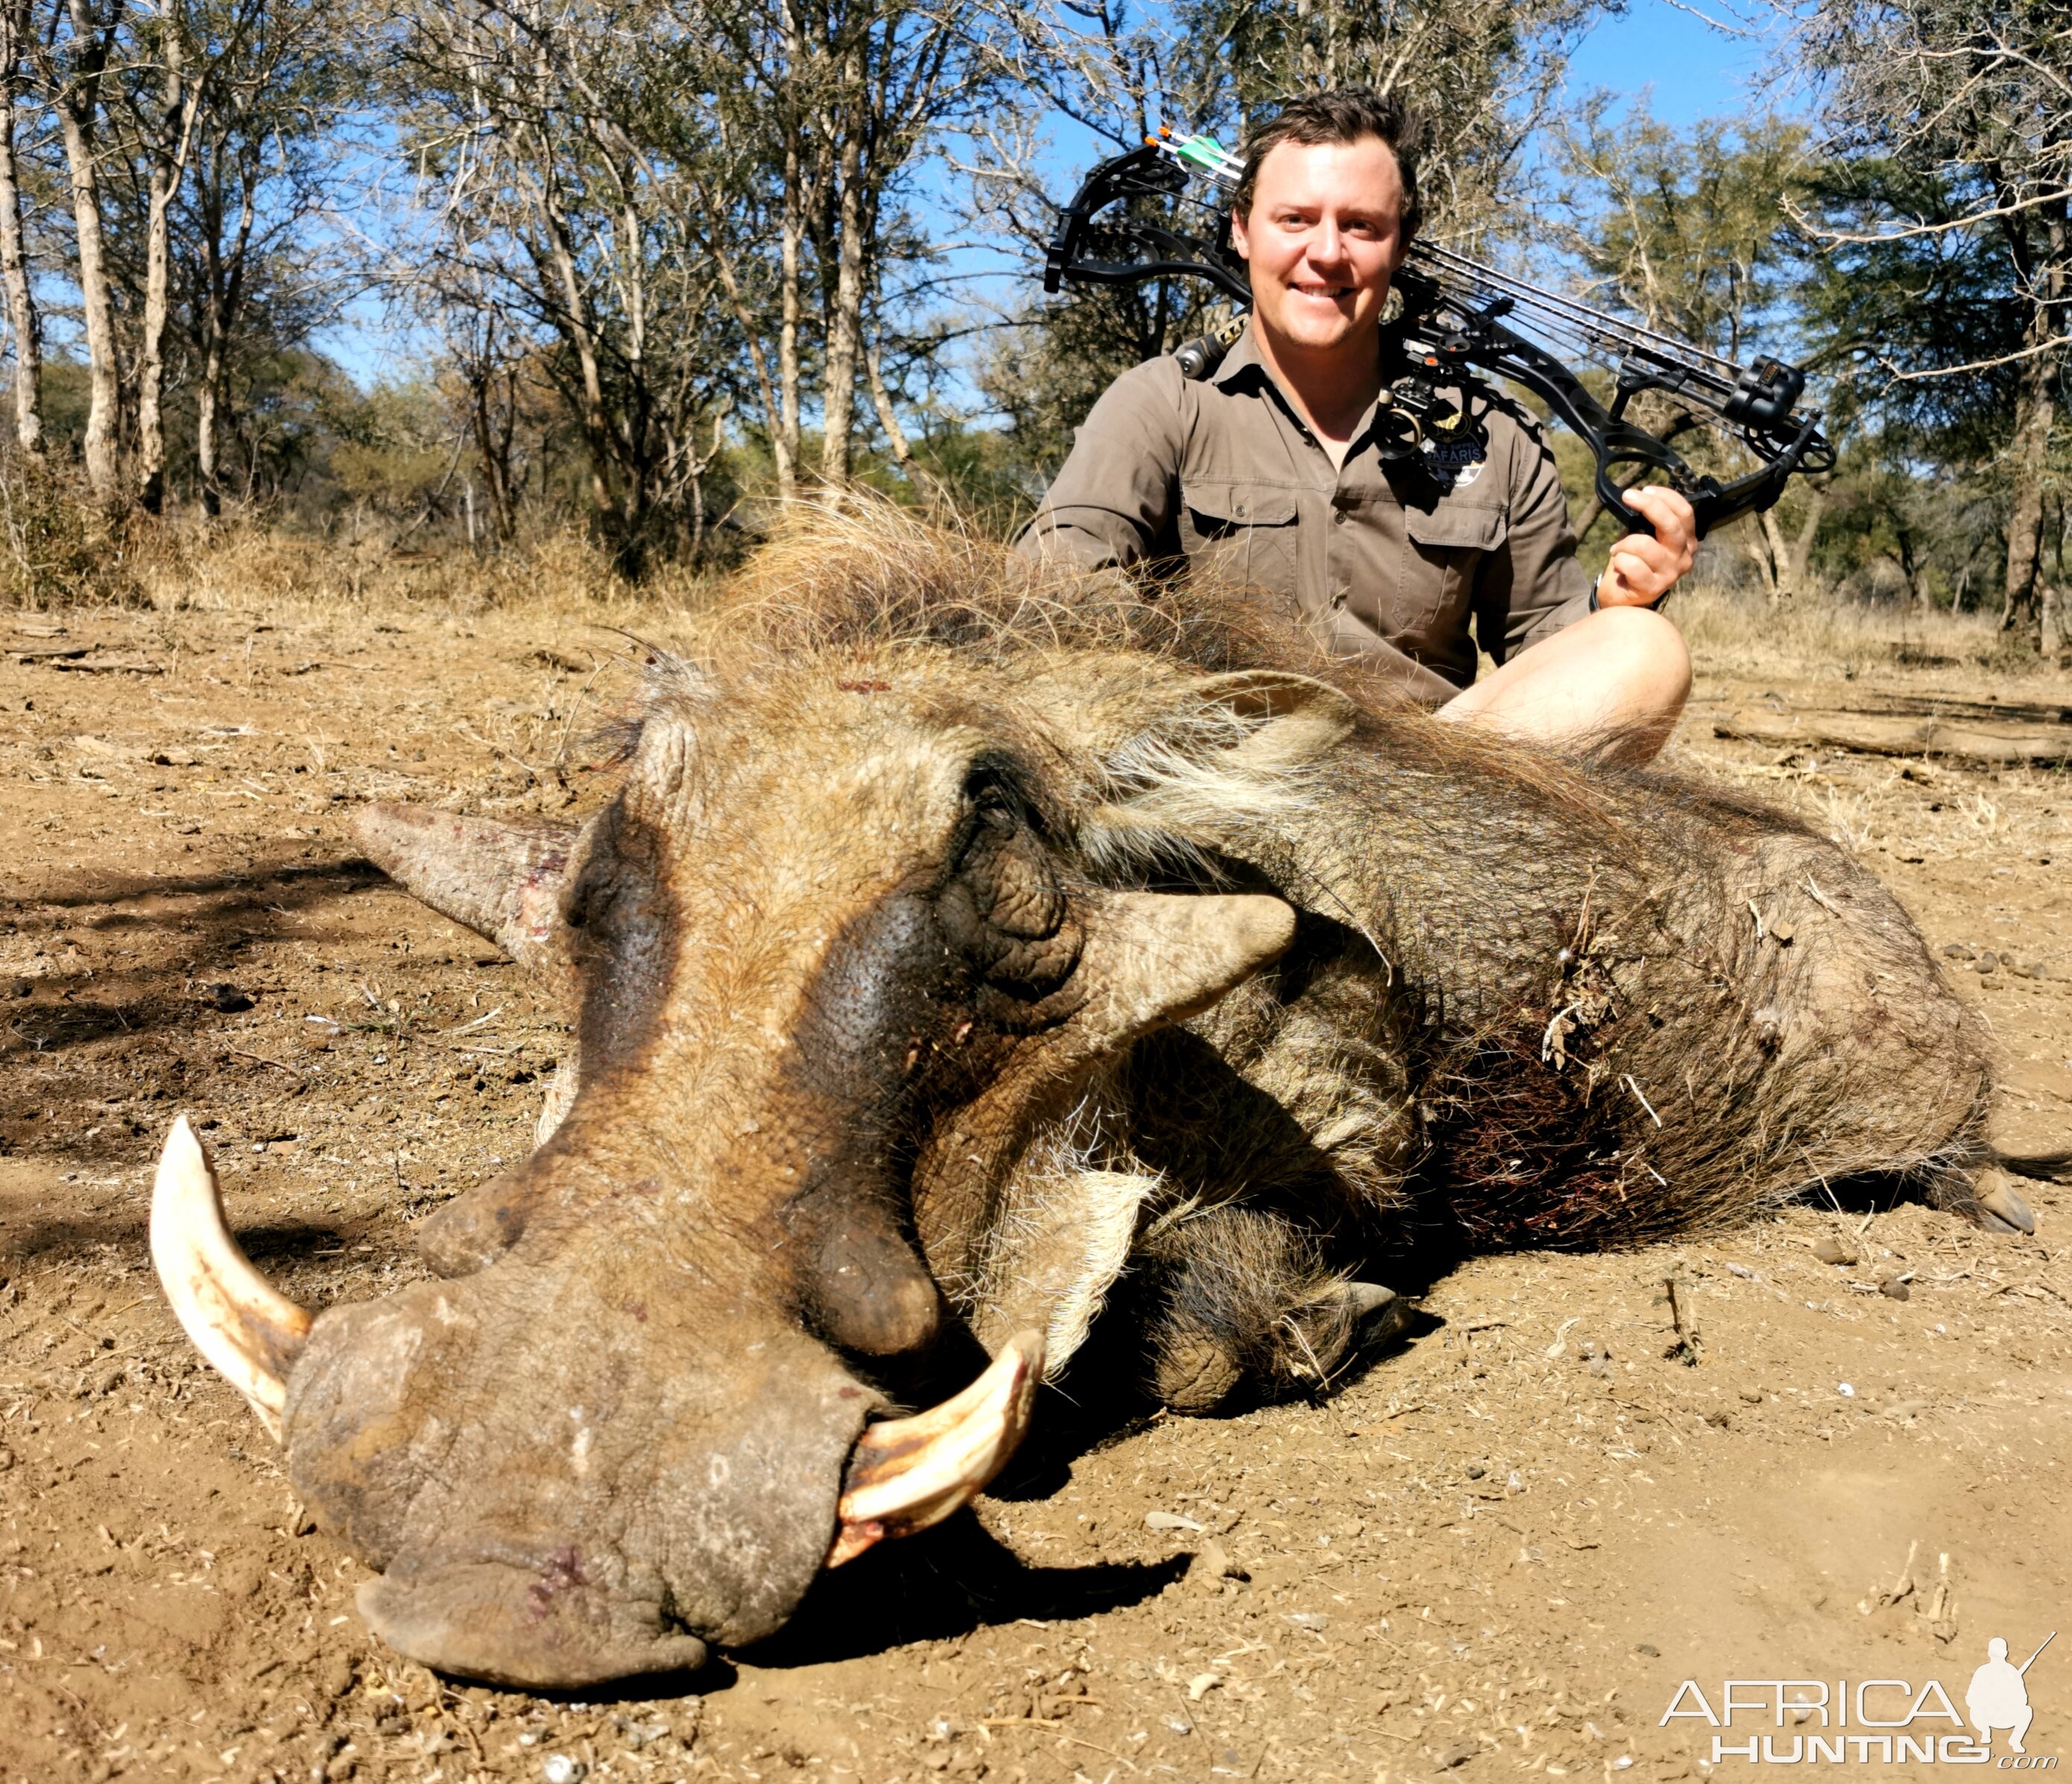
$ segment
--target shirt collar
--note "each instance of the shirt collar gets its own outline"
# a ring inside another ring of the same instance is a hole
[[[1248,320],[1246,328],[1226,356],[1213,379],[1218,388],[1230,393],[1248,390],[1277,404],[1303,438],[1315,444],[1309,426],[1259,356],[1253,326]],[[1367,446],[1375,412],[1371,407],[1359,433],[1355,435],[1346,457],[1348,465]]]
[[[1259,354],[1254,325],[1248,321],[1246,328],[1224,358],[1213,379],[1219,388],[1230,393],[1250,393],[1277,405],[1302,438],[1314,441],[1306,422]]]

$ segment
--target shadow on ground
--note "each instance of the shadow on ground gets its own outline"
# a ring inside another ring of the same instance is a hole
[[[785,1629],[742,1656],[763,1667],[804,1667],[871,1655],[916,1641],[943,1639],[1026,1618],[1042,1622],[1094,1616],[1154,1598],[1186,1570],[1188,1556],[1150,1563],[1100,1563],[1079,1568],[1030,1567],[992,1537],[968,1511],[918,1537],[881,1544],[845,1567],[821,1574]]]
[[[45,976],[0,986],[11,993],[4,1023],[7,1049],[47,1054],[109,1038],[186,1033],[205,1038],[211,1018],[249,1007],[267,993],[261,972],[245,954],[252,943],[273,941],[288,931],[289,920],[385,881],[380,871],[362,859],[351,858],[330,863],[199,876],[94,875],[58,891],[0,899],[0,925],[12,931],[47,937],[52,950],[70,956]],[[101,940],[116,939],[141,944],[142,959],[121,962],[95,958]],[[297,940],[321,943],[330,937],[305,927],[293,931]]]

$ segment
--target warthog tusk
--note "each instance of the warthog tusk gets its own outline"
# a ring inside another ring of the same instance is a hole
[[[1044,1361],[1044,1337],[1033,1330],[1010,1338],[988,1369],[964,1391],[924,1412],[870,1425],[857,1443],[838,1507],[839,1527],[825,1565],[837,1568],[885,1538],[909,1535],[940,1522],[976,1496],[1009,1458],[1026,1433]]]
[[[152,1258],[169,1302],[189,1338],[208,1360],[243,1394],[266,1429],[278,1441],[281,1435],[286,1375],[302,1348],[312,1322],[310,1313],[277,1293],[252,1264],[225,1227],[215,1175],[185,1116],[176,1119],[161,1157],[155,1179],[150,1228]]]

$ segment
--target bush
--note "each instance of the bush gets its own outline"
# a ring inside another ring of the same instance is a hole
[[[142,599],[135,553],[127,528],[110,518],[92,501],[81,473],[68,464],[13,450],[0,450],[0,604],[31,610],[92,602],[134,606]]]

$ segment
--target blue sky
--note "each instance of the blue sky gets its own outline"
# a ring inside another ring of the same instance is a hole
[[[1701,118],[1739,113],[1754,99],[1770,46],[1761,39],[1735,39],[1711,28],[1689,9],[1663,0],[1634,0],[1626,18],[1603,19],[1587,35],[1570,64],[1569,90],[1578,94],[1601,87],[1635,97],[1649,89],[1650,109],[1664,122],[1682,127]],[[1726,21],[1733,17],[1724,7],[1701,4],[1698,9]]]

